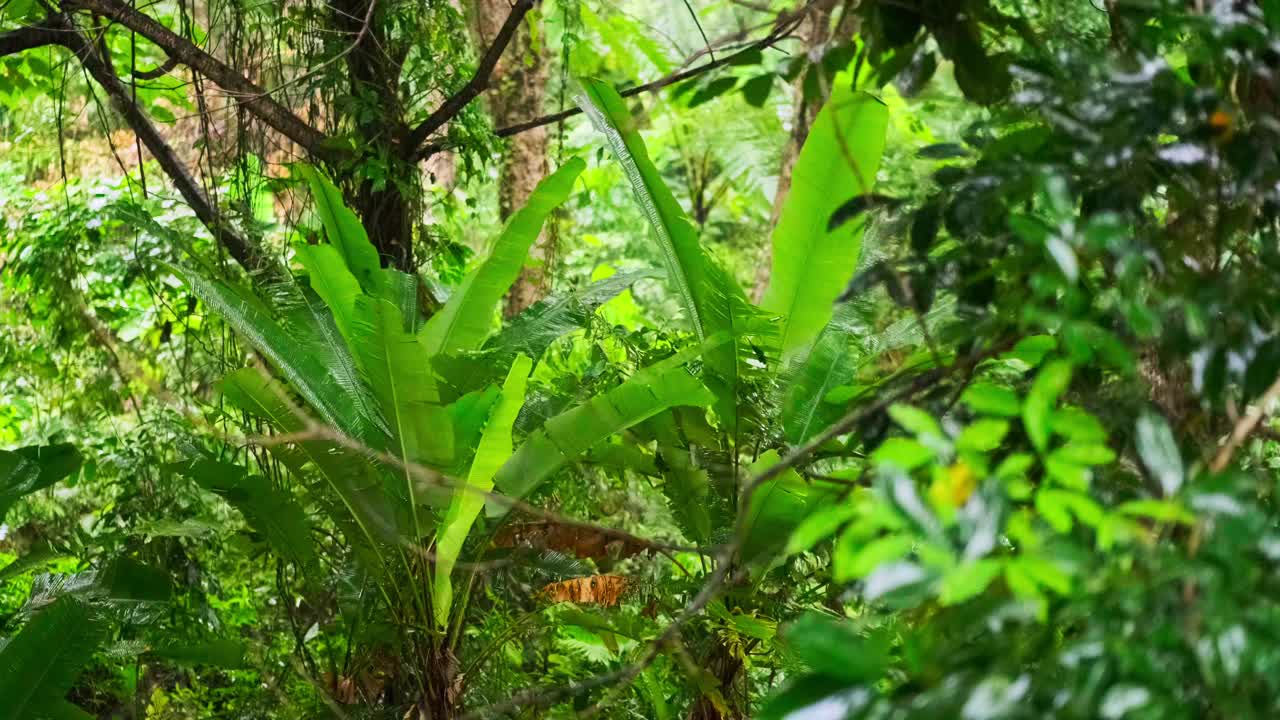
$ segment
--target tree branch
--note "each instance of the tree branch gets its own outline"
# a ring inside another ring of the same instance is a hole
[[[525,16],[537,0],[516,0],[507,18],[482,58],[471,80],[459,91],[447,99],[420,124],[411,131],[406,141],[406,147],[415,153],[427,138],[455,117],[473,100],[487,88],[497,63],[512,40]]]
[[[324,154],[325,134],[308,124],[289,109],[273,99],[269,93],[232,68],[150,17],[114,0],[66,0],[62,6],[68,10],[83,9],[104,16],[136,32],[162,48],[171,58],[201,73],[217,84],[230,96],[266,124],[284,135],[312,154],[318,156]]]
[[[657,91],[676,83],[704,74],[729,64],[749,53],[772,46],[787,38],[794,27],[791,23],[784,23],[768,35],[742,48],[734,53],[696,67],[672,73],[650,82],[621,91],[621,97],[630,97],[648,92]],[[508,137],[540,127],[558,122],[581,113],[581,108],[573,107],[527,121],[500,128],[493,132],[498,137]],[[416,159],[423,159],[448,148],[443,142],[424,144],[417,151]]]
[[[106,92],[113,106],[123,117],[172,181],[175,187],[200,220],[210,231],[214,237],[242,267],[251,272],[272,274],[277,271],[257,247],[237,233],[207,198],[200,185],[192,176],[140,107],[133,100],[131,94],[112,70],[97,54],[92,44],[69,19],[64,17],[57,20],[62,26],[52,29],[57,43],[71,50],[94,79]]]
[[[46,24],[34,25],[0,33],[0,56],[5,56],[44,46],[55,45],[62,45],[62,39],[58,30]]]

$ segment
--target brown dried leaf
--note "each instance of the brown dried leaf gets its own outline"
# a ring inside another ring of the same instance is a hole
[[[547,521],[510,524],[503,527],[494,540],[495,546],[505,548],[524,546],[552,550],[567,554],[571,554],[580,559],[589,558],[597,560],[609,557],[620,559],[629,557],[646,551],[647,547],[641,544],[614,537],[595,529],[568,525]]]

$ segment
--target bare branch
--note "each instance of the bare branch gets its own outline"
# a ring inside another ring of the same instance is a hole
[[[97,54],[91,42],[66,18],[60,18],[61,27],[51,29],[58,43],[72,51],[95,80],[107,93],[114,107],[123,117],[160,165],[197,217],[238,263],[251,272],[273,273],[274,269],[268,259],[251,243],[236,232],[207,198],[200,185],[192,176],[140,107],[134,101],[130,93],[113,71]]]
[[[153,80],[162,77],[172,71],[179,63],[174,57],[167,57],[163,63],[155,68],[148,70],[139,70],[132,73],[132,78],[140,80]]]
[[[201,73],[217,84],[234,99],[266,124],[284,135],[315,156],[323,155],[326,136],[271,97],[268,92],[243,76],[240,72],[224,63],[150,17],[114,0],[66,0],[62,6],[68,10],[81,9],[96,13],[127,27],[159,46],[173,59]]]
[[[487,88],[497,63],[512,40],[522,21],[536,0],[516,0],[506,20],[483,56],[471,80],[459,91],[447,99],[420,124],[411,131],[406,141],[406,146],[414,151],[431,135],[455,117],[473,100]]]

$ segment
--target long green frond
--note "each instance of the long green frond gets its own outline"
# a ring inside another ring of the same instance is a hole
[[[568,199],[577,178],[585,167],[585,162],[575,157],[540,182],[525,205],[510,218],[487,258],[466,277],[443,308],[428,321],[423,331],[428,351],[433,355],[479,349],[490,332],[495,310],[504,295],[518,277],[532,246],[549,214]]]
[[[455,489],[448,509],[440,525],[435,545],[435,573],[433,589],[433,608],[437,622],[443,626],[447,624],[453,596],[451,574],[466,538],[485,503],[485,493],[493,489],[493,476],[513,453],[512,427],[524,403],[528,377],[532,367],[532,359],[520,354],[513,364],[503,385],[499,399],[486,424],[466,481],[467,486]]]

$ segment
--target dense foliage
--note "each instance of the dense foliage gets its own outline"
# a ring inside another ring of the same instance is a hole
[[[920,0],[639,2],[545,1],[124,4],[108,0],[0,4],[0,444],[0,661],[0,718],[549,718],[1268,718],[1280,711],[1280,508],[1276,507],[1280,378],[1280,4],[1269,2]]]

